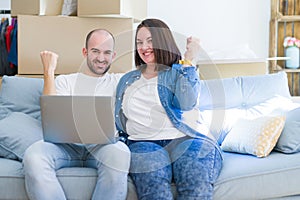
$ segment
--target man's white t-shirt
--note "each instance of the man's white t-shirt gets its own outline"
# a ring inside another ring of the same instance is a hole
[[[57,76],[55,80],[57,95],[82,95],[105,96],[114,96],[116,91],[116,89],[118,82],[123,74],[119,73],[113,74],[115,73],[107,73],[101,77],[94,77],[86,75],[82,73],[71,73],[73,74],[61,75]]]

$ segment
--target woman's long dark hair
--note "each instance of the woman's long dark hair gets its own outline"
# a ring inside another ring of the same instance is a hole
[[[135,64],[137,68],[142,70],[146,67],[145,63],[140,57],[138,53],[137,44],[137,34],[140,29],[140,28],[145,27],[150,31],[152,37],[152,41],[154,54],[156,60],[157,70],[159,71],[172,66],[172,64],[177,63],[178,63],[181,58],[181,54],[169,27],[163,22],[161,20],[155,19],[144,19],[138,26],[136,31],[135,40]]]

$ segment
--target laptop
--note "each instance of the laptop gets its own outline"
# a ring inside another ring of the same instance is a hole
[[[41,95],[40,100],[43,133],[44,137],[44,141],[55,143],[71,143],[94,144],[105,144],[114,143],[116,140],[116,131],[114,117],[114,97],[108,96],[69,96],[47,95]]]

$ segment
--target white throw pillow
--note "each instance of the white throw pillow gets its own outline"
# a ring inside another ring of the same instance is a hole
[[[263,116],[265,117],[260,117],[256,119],[248,120],[250,119],[239,119],[225,138],[221,146],[222,150],[227,151],[254,155],[258,157],[264,157],[268,156],[273,149],[276,144],[284,126],[285,120],[285,116]]]

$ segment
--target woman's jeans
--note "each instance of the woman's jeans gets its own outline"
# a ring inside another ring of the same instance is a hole
[[[65,193],[56,176],[56,170],[66,167],[89,167],[97,169],[98,173],[98,177],[95,189],[93,194],[92,199],[109,199],[122,200],[126,199],[127,193],[127,183],[130,160],[130,152],[127,146],[122,142],[118,142],[114,144],[104,145],[59,144],[56,144],[40,141],[29,147],[25,153],[23,161],[25,177],[25,184],[28,196],[32,200],[57,200],[66,199]]]
[[[199,139],[194,139],[187,137],[171,140],[147,141],[129,141],[129,147],[131,151],[131,157],[130,174],[136,187],[139,200],[152,200],[156,199],[163,200],[170,200],[174,199],[171,190],[171,183],[175,181],[177,192],[176,200],[201,200],[212,199],[213,193],[213,186],[219,174],[222,167],[222,159],[219,150],[211,143],[205,140]]]

